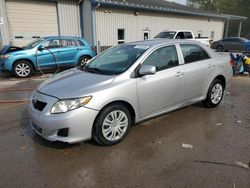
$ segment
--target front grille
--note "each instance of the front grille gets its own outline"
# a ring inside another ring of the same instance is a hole
[[[4,63],[1,63],[0,61],[0,69],[2,69],[3,71],[4,67]]]
[[[32,101],[34,108],[38,110],[38,111],[42,111],[45,107],[47,104],[47,103],[37,100],[32,100]]]

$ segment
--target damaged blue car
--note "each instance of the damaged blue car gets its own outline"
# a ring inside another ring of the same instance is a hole
[[[5,71],[13,73],[13,75],[17,77],[22,78],[30,77],[36,70],[53,69],[60,67],[60,68],[71,67],[77,66],[85,63],[96,55],[94,48],[83,38],[77,37],[63,37],[45,37],[37,39],[33,41],[22,47],[18,47],[9,45],[4,46],[0,51],[0,71],[5,72]]]

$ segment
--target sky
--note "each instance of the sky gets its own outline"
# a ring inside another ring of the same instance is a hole
[[[188,0],[167,0],[170,1],[182,4],[186,5],[187,1]]]

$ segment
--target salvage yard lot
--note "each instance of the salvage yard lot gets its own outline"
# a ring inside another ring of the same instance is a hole
[[[27,103],[15,104],[0,104],[0,187],[130,187],[178,187],[194,188],[229,187],[250,188],[250,169],[244,168],[236,164],[236,160],[247,165],[250,161],[250,117],[249,113],[250,105],[250,77],[237,76],[233,78],[232,84],[227,90],[221,104],[216,109],[207,109],[200,104],[196,104],[149,121],[133,126],[129,135],[120,143],[111,147],[102,147],[91,141],[73,145],[56,142],[54,143],[46,141],[32,131],[30,127],[27,111]],[[0,73],[0,101],[7,100],[13,100],[28,99],[32,88],[45,79],[38,75],[29,79],[23,79],[19,80],[7,77]],[[27,89],[27,91],[12,91],[6,92],[2,89],[22,89]],[[183,143],[194,145],[192,149],[182,148]]]

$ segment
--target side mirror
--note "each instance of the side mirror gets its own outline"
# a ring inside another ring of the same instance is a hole
[[[139,70],[139,75],[143,76],[148,75],[152,75],[156,73],[156,67],[152,65],[142,65],[142,66]]]
[[[38,50],[41,51],[43,51],[45,49],[43,45],[39,45],[41,46],[38,46]]]

